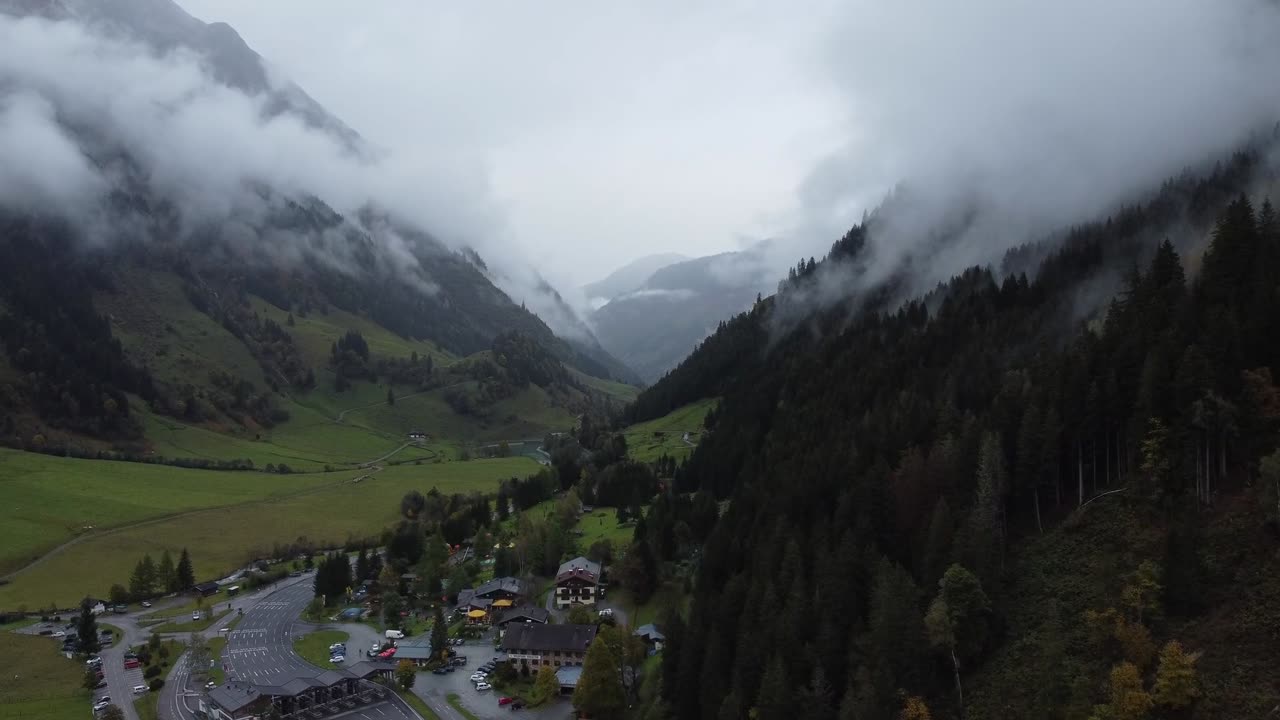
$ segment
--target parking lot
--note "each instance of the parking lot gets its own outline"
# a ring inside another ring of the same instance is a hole
[[[468,658],[467,665],[457,668],[454,672],[439,676],[429,672],[419,672],[413,688],[414,693],[425,699],[430,698],[434,707],[445,703],[448,694],[456,693],[465,708],[483,720],[518,717],[562,720],[573,717],[572,707],[567,696],[540,708],[527,708],[513,712],[508,706],[498,706],[498,700],[504,695],[496,690],[476,691],[470,679],[471,674],[481,665],[498,655],[490,637],[481,640],[468,642],[455,648],[458,653]]]

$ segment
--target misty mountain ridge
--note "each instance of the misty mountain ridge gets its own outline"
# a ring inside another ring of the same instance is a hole
[[[661,253],[640,257],[613,271],[603,279],[584,285],[581,289],[590,308],[595,309],[611,300],[634,291],[640,289],[654,272],[669,265],[689,260],[687,256],[677,253]]]
[[[723,321],[748,308],[761,293],[768,293],[777,287],[777,270],[770,265],[768,243],[761,243],[741,251],[729,252],[662,265],[631,289],[592,311],[590,322],[605,349],[631,366],[647,381],[652,382],[677,364]]]
[[[0,271],[0,340],[11,361],[0,361],[0,379],[42,364],[51,370],[38,383],[16,381],[4,404],[22,424],[30,438],[44,421],[75,433],[112,438],[136,438],[140,428],[129,416],[130,395],[143,399],[154,412],[205,420],[214,418],[206,393],[221,393],[231,381],[247,383],[223,417],[252,428],[275,422],[277,399],[311,391],[325,372],[335,371],[338,392],[350,384],[342,366],[333,365],[276,320],[330,316],[366,321],[414,344],[425,340],[450,359],[488,353],[498,339],[524,336],[584,376],[634,383],[636,375],[605,351],[571,311],[556,320],[573,331],[563,340],[540,318],[497,286],[486,264],[473,250],[448,246],[403,213],[359,192],[360,179],[374,180],[372,162],[359,137],[295,86],[272,77],[260,57],[227,25],[201,23],[167,0],[122,0],[118,2],[0,0],[0,62],[11,77],[0,99],[0,121],[7,129],[0,156],[15,160],[0,169],[0,254],[9,259]],[[204,316],[201,333],[230,333],[225,342],[241,343],[258,368],[210,359],[198,370],[177,371],[165,355],[173,338],[184,336],[177,323],[194,313]],[[431,374],[394,364],[402,359],[378,356],[349,376],[423,385]],[[547,390],[547,400],[580,410],[595,391],[572,379]],[[474,416],[512,392],[490,390],[456,402]],[[23,64],[27,49],[50,46],[63,51],[49,67]],[[463,361],[458,367],[480,381],[499,367]],[[309,189],[315,182],[347,205],[344,210]],[[74,293],[59,293],[60,281],[79,285]],[[156,322],[171,329],[171,339],[154,332]],[[318,164],[293,168],[281,158]],[[300,154],[275,157],[281,145]]]

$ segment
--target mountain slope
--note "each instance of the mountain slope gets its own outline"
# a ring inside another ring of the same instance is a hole
[[[146,81],[146,72],[179,83],[162,111],[144,98],[129,115],[113,105],[111,87],[76,93],[75,78],[4,55],[7,76],[0,111],[15,133],[39,131],[69,159],[65,173],[42,174],[41,158],[8,168],[0,192],[0,339],[4,442],[37,449],[71,444],[90,453],[109,445],[132,458],[145,453],[158,416],[253,440],[315,407],[342,406],[341,395],[395,395],[395,386],[428,392],[457,383],[455,408],[441,395],[425,415],[442,419],[427,430],[434,437],[502,437],[503,427],[521,436],[567,427],[574,415],[612,399],[583,378],[630,381],[635,377],[589,336],[568,343],[494,284],[476,253],[451,249],[418,225],[370,201],[344,213],[262,164],[210,166],[203,142],[229,155],[244,151],[231,139],[204,123],[198,101],[211,97],[237,112],[248,111],[244,132],[302,141],[359,169],[368,159],[358,136],[290,83],[276,79],[232,29],[194,20],[169,0],[49,0],[42,2],[0,0],[0,30],[14,44],[62,43],[68,68],[100,58],[102,82]],[[535,358],[586,374],[552,373],[539,383],[512,373],[510,363]],[[401,437],[411,426],[402,415],[369,430]],[[311,332],[324,325],[332,335],[319,352]],[[520,352],[484,361],[505,342]],[[230,461],[220,450],[211,461]],[[522,423],[522,413],[542,420]]]
[[[642,257],[632,261],[612,272],[603,279],[583,286],[582,291],[588,302],[593,307],[605,303],[618,297],[639,290],[653,273],[666,266],[689,260],[686,256],[676,253],[661,253]]]
[[[1274,452],[1280,424],[1280,346],[1275,342],[1280,305],[1280,229],[1271,205],[1253,206],[1239,194],[1272,175],[1252,153],[1203,176],[1170,181],[1146,202],[1063,232],[1058,240],[1009,253],[1003,271],[969,268],[924,297],[901,298],[914,279],[899,274],[874,285],[859,284],[873,224],[853,229],[821,264],[799,267],[780,293],[730,321],[663,380],[641,393],[626,420],[651,420],[700,398],[721,397],[714,422],[674,481],[677,489],[731,500],[700,555],[690,617],[668,622],[661,700],[675,718],[743,716],[750,707],[770,713],[797,697],[811,717],[896,718],[907,695],[923,697],[935,717],[1087,717],[1108,711],[1113,667],[1135,661],[1140,692],[1153,688],[1160,645],[1175,639],[1196,654],[1203,698],[1185,713],[1193,717],[1241,717],[1268,713],[1280,698],[1265,639],[1280,631],[1276,583],[1275,498],[1258,491],[1259,459]],[[638,551],[662,561],[684,560],[685,552],[652,532]],[[812,301],[830,273],[839,275],[852,291],[842,301]],[[1167,235],[1200,260],[1198,276],[1189,281],[1187,265]],[[1268,489],[1276,475],[1274,457],[1262,468]]]
[[[760,293],[772,286],[763,257],[757,249],[705,257],[670,264],[655,271],[635,289],[616,297],[593,311],[590,320],[603,347],[632,367],[646,380],[652,382],[673,367],[724,320],[750,307]]]

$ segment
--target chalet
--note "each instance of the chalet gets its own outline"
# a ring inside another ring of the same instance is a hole
[[[85,597],[81,604],[87,604],[90,610],[93,615],[99,615],[106,612],[108,608],[108,604],[102,600],[90,597]]]
[[[555,580],[556,589],[555,594],[556,607],[562,609],[576,604],[595,605],[600,591],[600,578],[601,568],[600,564],[589,560],[584,557],[578,557],[562,564],[558,569]]]
[[[514,623],[508,626],[501,642],[501,647],[510,662],[518,669],[527,668],[534,673],[542,666],[560,667],[567,666],[581,666],[590,645],[596,636],[598,629],[596,625]]]
[[[396,653],[394,657],[395,661],[408,660],[419,666],[425,666],[433,657],[433,649],[429,634],[399,640],[396,644]]]
[[[511,608],[499,614],[494,624],[500,627],[505,627],[512,623],[532,623],[545,624],[549,622],[550,612],[544,608],[532,606],[525,606],[516,608]]]
[[[509,601],[512,606],[518,604],[528,595],[528,589],[525,582],[517,578],[511,577],[501,577],[485,582],[474,589],[474,596],[478,598],[484,598],[494,602],[505,600]]]

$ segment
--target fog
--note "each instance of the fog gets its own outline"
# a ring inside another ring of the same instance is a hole
[[[875,218],[868,280],[875,281],[910,261],[919,291],[971,264],[994,263],[1007,248],[1072,223],[1090,220],[1149,191],[1181,170],[1225,157],[1256,133],[1269,133],[1280,115],[1280,91],[1274,80],[1280,65],[1280,12],[1270,0],[1231,2],[1140,0],[1121,3],[1093,1],[1054,4],[988,0],[980,2],[859,3],[843,14],[823,47],[824,67],[846,101],[851,127],[845,147],[821,161],[802,185],[790,237],[794,245],[819,251],[899,187]]]
[[[1098,216],[1189,166],[1220,157],[1280,118],[1275,72],[1280,66],[1280,14],[1269,0],[1084,2],[1049,5],[1008,0],[816,3],[808,11],[760,2],[696,11],[668,1],[618,11],[588,3],[530,7],[517,3],[440,7],[390,0],[368,8],[310,0],[188,0],[183,4],[207,20],[228,20],[267,58],[267,80],[281,90],[294,78],[366,139],[357,148],[296,114],[279,113],[270,95],[233,89],[213,78],[206,60],[184,51],[162,52],[64,23],[0,16],[0,203],[54,207],[90,218],[93,199],[126,172],[101,142],[109,137],[138,161],[150,182],[173,196],[188,223],[248,222],[265,211],[259,183],[289,194],[315,194],[344,214],[375,203],[456,248],[476,247],[514,299],[550,316],[564,311],[540,290],[545,276],[560,288],[600,277],[629,259],[665,250],[704,255],[749,247],[752,253],[709,265],[718,282],[782,275],[799,257],[818,256],[867,212],[876,213],[867,276],[875,280],[909,262],[921,290],[970,264],[995,262],[1006,248],[1067,224]],[[380,235],[388,263],[413,264],[393,232]],[[823,281],[824,298],[855,292],[845,275]]]

